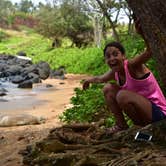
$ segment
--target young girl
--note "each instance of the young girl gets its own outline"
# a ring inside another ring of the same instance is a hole
[[[143,126],[153,122],[159,121],[160,120],[166,118],[166,100],[155,78],[152,73],[144,64],[151,56],[151,52],[150,52],[149,48],[142,54],[133,58],[134,59],[127,60],[125,56],[125,50],[121,44],[117,42],[113,42],[106,45],[104,50],[104,54],[105,60],[108,66],[112,69],[103,75],[94,77],[85,81],[83,84],[83,89],[88,88],[90,83],[102,83],[107,82],[111,80],[116,80],[118,84],[109,84],[111,83],[105,85],[103,90],[105,98],[106,103],[108,107],[115,117],[116,121],[116,125],[111,128],[109,132],[112,133],[119,131],[124,130],[128,128],[128,126],[124,118],[123,111],[132,119],[135,124]]]

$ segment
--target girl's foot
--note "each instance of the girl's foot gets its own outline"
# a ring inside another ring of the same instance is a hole
[[[128,128],[128,126],[124,127],[121,127],[117,125],[114,126],[110,128],[107,128],[106,131],[106,135],[108,135],[116,133],[121,131],[129,129]]]

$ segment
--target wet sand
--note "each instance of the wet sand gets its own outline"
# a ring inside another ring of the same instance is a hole
[[[19,114],[25,113],[36,116],[41,116],[46,118],[46,122],[42,124],[38,125],[13,126],[11,127],[0,127],[0,150],[1,148],[0,156],[1,160],[0,161],[0,165],[7,166],[22,166],[22,156],[18,152],[23,149],[29,144],[31,144],[47,136],[51,128],[54,128],[62,125],[58,117],[66,108],[70,103],[70,99],[74,94],[74,88],[80,87],[80,81],[88,77],[84,75],[77,75],[69,74],[65,76],[68,78],[64,80],[52,79],[48,79],[42,82],[42,86],[38,87],[30,96],[20,99],[7,102],[0,102],[0,114]],[[54,86],[51,88],[43,88],[45,84],[50,84]],[[7,106],[4,105],[7,103]]]

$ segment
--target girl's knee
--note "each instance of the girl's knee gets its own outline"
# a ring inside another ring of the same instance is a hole
[[[103,88],[103,93],[106,94],[112,90],[112,85],[110,84],[106,84]]]
[[[117,92],[118,92],[119,88],[117,85],[113,84],[106,84],[103,89],[103,92],[105,96],[108,95],[114,95],[114,97]]]
[[[128,91],[126,90],[121,90],[117,93],[116,98],[116,100],[119,105],[122,106],[123,106],[129,103],[129,98]]]

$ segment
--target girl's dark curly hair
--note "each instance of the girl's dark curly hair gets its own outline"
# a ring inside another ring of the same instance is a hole
[[[105,55],[106,49],[109,47],[115,47],[119,49],[122,54],[125,54],[125,50],[122,44],[118,42],[114,42],[116,41],[112,42],[111,42],[106,45],[103,51],[104,53],[104,57]]]

